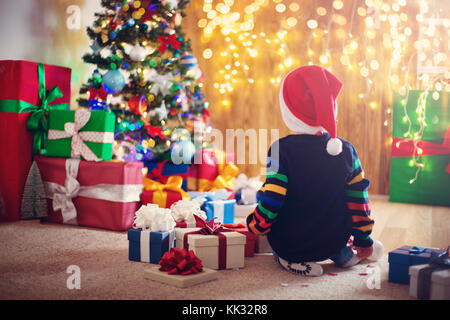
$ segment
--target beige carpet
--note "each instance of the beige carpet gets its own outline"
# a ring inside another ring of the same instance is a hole
[[[317,278],[308,278],[291,274],[283,270],[275,264],[271,255],[260,255],[245,259],[245,267],[241,269],[220,271],[217,280],[192,287],[188,289],[181,289],[144,279],[143,272],[148,264],[128,261],[128,243],[126,233],[105,231],[78,227],[53,224],[41,224],[38,220],[0,224],[0,299],[169,299],[173,300],[184,299],[233,299],[254,299],[258,300],[279,299],[409,299],[407,285],[392,284],[387,281],[388,264],[386,255],[382,261],[375,263],[381,270],[381,289],[369,289],[366,283],[368,276],[358,275],[366,271],[367,264],[358,265],[348,270],[337,269],[331,262],[324,262],[324,275]],[[66,282],[69,275],[65,271],[69,265],[78,265],[81,270],[81,290],[67,290]],[[327,273],[338,273],[334,277]]]

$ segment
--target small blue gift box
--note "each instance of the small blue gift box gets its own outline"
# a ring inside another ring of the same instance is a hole
[[[129,251],[129,260],[133,261],[146,262],[157,264],[159,263],[164,253],[174,246],[174,231],[156,232],[151,232],[147,230],[137,229],[128,229]]]
[[[216,222],[227,223],[234,223],[234,218],[236,199],[228,199],[232,193],[224,189],[220,189],[213,192],[198,192],[192,191],[187,194],[193,199],[197,199],[201,203],[201,208],[206,214],[206,221],[209,221],[215,217],[216,217]]]
[[[147,177],[151,179],[162,183],[166,183],[169,176],[177,175],[183,177],[182,189],[187,191],[187,181],[189,166],[189,164],[181,164],[177,165],[172,163],[164,162],[157,163],[159,162],[144,160],[144,166],[148,168],[148,172]]]
[[[205,212],[207,217],[205,221],[209,221],[215,217],[218,218],[214,221],[224,223],[234,223],[234,212],[236,200],[232,199],[230,200],[220,200],[206,201],[202,208]]]
[[[389,282],[405,284],[410,284],[409,267],[415,265],[426,264],[430,261],[431,252],[435,252],[440,253],[444,250],[420,247],[408,246],[404,246],[390,252],[388,256],[389,266],[389,274],[388,276]]]

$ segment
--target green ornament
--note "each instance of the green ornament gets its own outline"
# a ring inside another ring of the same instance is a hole
[[[112,70],[116,70],[117,69],[117,65],[114,63],[110,63],[110,69]]]
[[[151,67],[155,68],[157,66],[157,62],[154,60],[153,60],[149,61],[150,68]]]

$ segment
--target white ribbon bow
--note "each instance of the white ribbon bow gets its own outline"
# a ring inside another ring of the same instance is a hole
[[[175,226],[175,222],[172,217],[170,213],[170,209],[165,208],[161,208],[155,204],[149,203],[149,204],[141,206],[139,210],[135,214],[135,220],[133,226],[133,228],[137,229],[148,230],[151,232],[161,232],[173,230]]]
[[[44,186],[47,198],[53,199],[53,211],[61,210],[64,224],[77,224],[77,212],[72,199],[78,196],[115,202],[135,202],[140,200],[140,195],[142,192],[142,185],[122,185],[100,184],[93,186],[81,186],[77,180],[78,171],[80,159],[66,159],[65,167],[66,169],[66,177],[64,186],[51,182],[45,182]]]
[[[78,158],[81,156],[88,161],[102,161],[102,159],[98,158],[85,143],[84,141],[100,143],[113,143],[114,139],[114,132],[105,132],[85,131],[79,132],[80,129],[84,127],[89,120],[91,115],[91,112],[81,109],[75,111],[74,123],[69,122],[64,124],[64,131],[58,130],[49,130],[48,135],[48,140],[56,140],[70,137],[72,138],[71,147],[71,157]]]
[[[201,205],[198,201],[194,200],[184,199],[185,200],[180,200],[171,205],[171,214],[175,222],[180,222],[184,221],[187,223],[195,223],[194,214],[200,217],[206,221],[206,215],[204,211],[200,209],[200,205]]]
[[[165,96],[169,94],[169,89],[172,87],[173,83],[173,74],[171,73],[163,74],[165,75],[160,74],[153,69],[151,69],[148,78],[152,83],[153,81],[152,87],[150,91],[152,94],[157,95],[159,91]]]

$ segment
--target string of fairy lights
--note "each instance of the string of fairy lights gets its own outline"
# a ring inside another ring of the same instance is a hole
[[[353,0],[349,1],[335,0],[317,5],[315,1],[255,0],[246,5],[233,0],[203,0],[202,14],[196,24],[202,31],[202,42],[205,46],[202,55],[205,60],[213,59],[218,72],[213,85],[221,97],[221,106],[231,107],[231,101],[228,97],[239,87],[253,85],[256,80],[263,81],[275,86],[279,85],[285,72],[292,67],[308,64],[318,64],[330,70],[337,68],[360,78],[365,85],[365,91],[353,93],[372,111],[381,107],[381,100],[375,89],[374,78],[382,71],[390,90],[398,93],[405,98],[400,102],[405,106],[403,121],[409,124],[409,129],[403,134],[404,141],[413,139],[415,148],[410,166],[417,168],[416,175],[409,182],[415,182],[424,164],[420,161],[421,149],[417,146],[427,125],[425,114],[427,98],[430,91],[433,100],[439,100],[443,91],[450,92],[449,34],[450,18],[444,14],[450,10],[450,5],[444,1],[428,0]],[[267,79],[254,78],[253,68],[263,52],[271,54],[271,59],[276,61],[273,72]],[[409,91],[413,89],[425,90],[418,101],[417,112],[418,130],[414,131],[406,107]],[[300,31],[307,36],[303,53],[291,52],[288,42],[291,31]],[[265,16],[268,10],[273,10],[273,19],[279,20],[279,29],[270,32],[258,27],[265,22],[257,19],[264,9]],[[392,107],[386,107],[383,122],[384,127],[389,127],[392,114]],[[208,45],[219,37],[223,37],[223,45],[213,51]],[[379,49],[379,43],[383,44],[384,51]],[[400,147],[401,141],[394,147]],[[387,142],[392,144],[392,138]],[[411,12],[417,13],[414,17]]]

